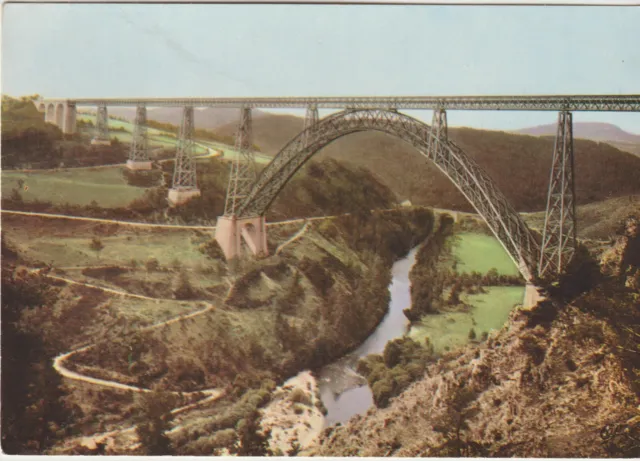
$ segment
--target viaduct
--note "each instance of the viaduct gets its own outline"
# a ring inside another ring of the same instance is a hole
[[[531,95],[515,96],[290,97],[256,98],[154,98],[70,99],[48,98],[35,101],[36,107],[45,114],[45,120],[58,126],[65,134],[75,133],[77,106],[97,107],[96,132],[92,144],[109,144],[108,106],[132,106],[137,108],[132,142],[127,167],[136,170],[152,169],[148,153],[147,126],[147,107],[171,106],[183,108],[172,186],[168,199],[173,206],[179,205],[200,194],[197,186],[194,153],[194,107],[214,107],[237,108],[241,114],[234,147],[240,154],[232,161],[224,213],[217,221],[216,238],[228,260],[237,256],[244,242],[254,255],[267,255],[266,211],[289,180],[316,152],[340,137],[360,131],[375,130],[395,136],[412,145],[427,161],[431,161],[452,181],[485,221],[529,284],[540,278],[554,278],[565,270],[576,250],[576,230],[572,112],[579,111],[640,112],[640,95]],[[550,173],[545,221],[541,236],[532,232],[483,169],[447,137],[447,110],[553,111],[558,113],[557,131]],[[258,174],[252,150],[252,108],[306,108],[304,130],[286,144],[267,166]],[[400,110],[433,110],[431,126],[400,112]],[[318,109],[339,110],[323,118],[319,118]]]

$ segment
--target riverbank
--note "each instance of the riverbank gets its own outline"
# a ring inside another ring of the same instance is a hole
[[[310,371],[304,371],[286,381],[272,393],[271,402],[262,410],[261,428],[265,431],[270,431],[269,446],[273,453],[280,453],[284,455],[306,449],[318,438],[324,427],[324,419],[317,381]]]

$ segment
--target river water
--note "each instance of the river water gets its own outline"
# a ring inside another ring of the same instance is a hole
[[[319,387],[321,398],[328,412],[325,418],[325,426],[330,426],[339,422],[343,423],[349,420],[353,415],[365,413],[373,404],[372,393],[364,378],[357,374],[355,370],[359,359],[371,354],[382,353],[387,342],[393,339],[403,336],[407,331],[409,323],[402,310],[411,306],[409,272],[415,261],[416,247],[405,258],[398,261],[392,266],[392,281],[389,287],[391,298],[388,312],[377,328],[365,341],[361,346],[347,355],[321,369],[319,373]]]

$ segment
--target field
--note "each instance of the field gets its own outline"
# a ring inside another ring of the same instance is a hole
[[[105,208],[125,206],[144,194],[145,189],[128,185],[122,175],[121,168],[115,167],[106,168],[74,169],[46,172],[24,172],[2,171],[2,193],[7,196],[11,194],[11,190],[17,187],[17,181],[22,179],[24,184],[20,193],[24,201],[32,201],[36,200],[49,201],[55,204],[68,204],[89,205],[93,200]]]
[[[412,327],[409,336],[413,339],[423,343],[425,337],[429,337],[437,352],[442,352],[447,348],[453,349],[468,342],[469,331],[473,328],[479,338],[482,333],[500,329],[508,318],[509,313],[515,305],[521,303],[524,295],[524,287],[489,287],[486,294],[464,295],[460,299],[474,307],[468,312],[454,312],[425,316],[418,325]]]
[[[453,253],[454,257],[457,262],[457,271],[461,273],[475,271],[484,274],[494,267],[500,274],[509,275],[517,275],[519,272],[513,262],[497,239],[489,235],[474,233],[461,233],[456,238],[456,242],[453,248]]]
[[[508,317],[509,313],[515,305],[522,303],[524,294],[524,286],[494,286],[485,288],[486,292],[472,295],[466,294],[461,295],[461,301],[473,307],[467,312],[449,312],[424,316],[419,323],[411,328],[408,336],[423,343],[425,337],[429,337],[435,348],[439,352],[461,346],[469,341],[469,332],[473,328],[478,338],[482,333],[501,328]],[[495,237],[477,233],[466,232],[455,235],[452,251],[456,265],[456,269],[459,273],[476,271],[485,274],[494,267],[500,275],[518,275],[518,270]]]

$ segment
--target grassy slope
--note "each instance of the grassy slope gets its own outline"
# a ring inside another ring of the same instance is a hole
[[[409,336],[423,344],[425,337],[429,337],[437,353],[443,352],[446,348],[453,349],[468,343],[468,332],[473,328],[479,338],[482,332],[488,332],[492,330],[499,330],[504,324],[514,306],[522,302],[523,294],[523,287],[488,287],[486,293],[471,295],[464,295],[460,298],[467,303],[473,305],[473,309],[469,312],[450,312],[434,315],[430,315],[423,317],[419,324],[411,328]]]
[[[458,262],[456,269],[459,273],[476,271],[484,274],[493,268],[497,269],[498,273],[508,275],[518,275],[519,273],[516,267],[508,255],[495,237],[484,234],[472,233],[461,233],[456,239],[456,243],[453,247],[453,256]]]
[[[409,336],[421,342],[428,336],[433,343],[436,351],[442,352],[445,347],[452,348],[466,344],[471,327],[475,330],[478,337],[484,332],[500,329],[514,306],[522,302],[524,291],[523,287],[502,286],[504,287],[486,287],[487,292],[472,295],[464,294],[460,299],[473,307],[470,312],[448,312],[440,314],[424,316],[420,322],[411,329]],[[495,237],[484,234],[466,232],[455,235],[452,254],[457,264],[456,269],[459,273],[476,271],[484,274],[493,268],[497,269],[499,274],[518,275],[518,270]]]
[[[400,200],[409,199],[414,203],[445,208],[470,209],[468,203],[446,177],[403,142],[382,133],[357,133],[335,141],[320,153],[317,157],[332,157],[368,168],[394,191]],[[467,128],[450,128],[450,138],[480,164],[496,182],[501,190],[519,210],[528,211],[543,209],[546,203],[546,192],[554,140],[548,137],[537,137],[494,131],[486,131]],[[575,140],[578,203],[588,203],[608,197],[640,192],[640,159],[633,155],[619,150],[606,144],[583,140]],[[302,129],[302,119],[291,116],[275,115],[266,115],[254,122],[254,141],[264,152],[274,154]],[[222,134],[230,134],[235,129],[233,125],[226,125],[217,131]]]
[[[640,217],[640,195],[631,195],[627,196],[608,199],[600,202],[580,206],[576,209],[578,226],[577,230],[579,238],[598,239],[607,239],[616,233],[617,228],[624,218],[633,214]],[[524,215],[524,220],[528,225],[541,229],[544,223],[544,215],[543,211]]]
[[[21,190],[20,194],[25,201],[41,200],[59,204],[68,203],[82,205],[87,205],[95,200],[104,208],[125,206],[133,200],[142,196],[145,189],[128,185],[122,175],[120,168],[102,168],[98,169],[85,169],[49,172],[39,172],[27,173],[7,171],[2,171],[2,193],[8,196],[17,185],[17,180],[22,179],[29,190]]]

